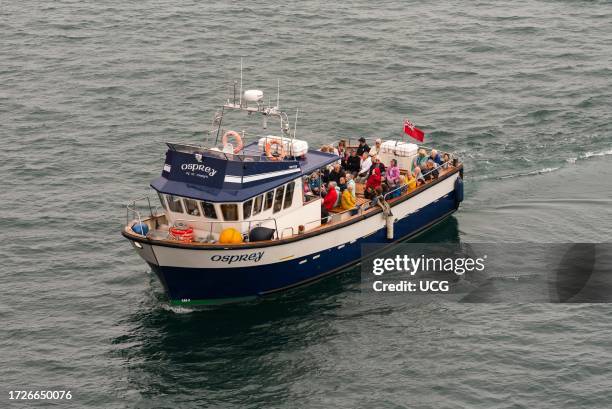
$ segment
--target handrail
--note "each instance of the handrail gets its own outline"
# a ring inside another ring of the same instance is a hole
[[[129,216],[130,212],[136,215],[139,223],[142,223],[142,218],[140,213],[137,208],[137,202],[141,201],[145,199],[147,200],[148,208],[149,208],[150,216],[153,217],[154,215],[153,208],[152,208],[150,199],[148,195],[146,195],[130,200],[126,206],[126,225],[128,225],[130,221]]]
[[[403,184],[387,192],[383,195],[383,200],[386,200],[388,195],[389,195],[394,192],[408,186],[408,184]],[[424,173],[421,173],[421,177],[423,177],[443,167],[442,165],[435,164],[437,165],[432,169]],[[453,165],[448,164],[451,166]]]
[[[437,150],[439,154],[448,154],[452,158],[450,159],[457,158],[458,158],[456,151],[450,152],[441,150],[438,148],[425,145],[417,145],[419,149],[424,148],[422,149],[430,150],[435,149]],[[334,147],[336,147],[340,140],[341,139],[343,139],[347,142],[346,149],[347,147],[347,150],[351,143],[352,139],[350,138],[340,138],[340,139],[329,142],[325,143],[322,144],[324,145],[328,145]],[[367,143],[369,138],[365,138]]]
[[[174,221],[184,222],[199,223],[210,223],[210,229],[208,233],[213,233],[213,225],[218,224],[239,224],[248,223],[248,227],[247,230],[250,231],[251,229],[251,225],[255,222],[256,227],[260,226],[265,222],[271,221],[274,222],[274,228],[277,238],[280,238],[278,230],[278,224],[276,218],[259,219],[238,221],[233,221],[205,220],[187,219],[179,218]]]

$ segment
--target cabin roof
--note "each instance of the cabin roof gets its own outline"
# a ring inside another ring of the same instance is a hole
[[[171,149],[166,152],[166,159],[162,173],[160,177],[151,182],[151,187],[163,193],[198,199],[213,202],[241,202],[275,188],[297,178],[312,172],[338,160],[338,156],[310,149],[304,158],[279,161],[270,161],[258,151],[257,143],[254,142],[244,147],[244,154],[250,156],[226,155],[211,151],[193,152],[187,152]]]

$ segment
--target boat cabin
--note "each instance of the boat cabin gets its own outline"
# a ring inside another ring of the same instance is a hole
[[[221,233],[228,228],[236,229],[246,237],[253,227],[264,227],[273,230],[273,238],[281,238],[318,227],[321,221],[321,198],[304,197],[303,178],[338,160],[337,155],[309,149],[303,156],[287,156],[280,161],[268,157],[259,144],[254,142],[244,147],[238,155],[192,145],[167,143],[168,149],[161,176],[151,183],[151,187],[157,191],[161,205],[166,215],[167,223],[171,226],[181,222],[193,228],[195,241],[212,243],[218,241]]]

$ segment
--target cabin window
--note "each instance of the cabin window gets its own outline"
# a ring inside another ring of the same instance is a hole
[[[285,209],[291,206],[294,192],[295,184],[295,182],[290,182],[290,183],[286,185],[286,187],[284,199],[284,203],[283,208]]]
[[[168,208],[164,198],[164,195],[158,192],[159,199],[162,207],[166,210],[168,210]]]
[[[243,219],[246,219],[250,217],[253,203],[253,201],[252,199],[243,203]]]
[[[213,203],[201,201],[200,203],[205,217],[213,219],[218,219],[214,204]]]
[[[221,211],[223,215],[224,220],[229,221],[234,221],[238,220],[238,208],[237,204],[221,204]]]
[[[263,195],[258,195],[254,200],[254,204],[252,213],[253,215],[254,216],[260,213],[261,211],[263,200]]]
[[[197,201],[192,199],[183,198],[183,200],[186,210],[188,214],[194,216],[199,217],[202,215],[201,214]]]
[[[272,190],[267,192],[266,193],[265,197],[264,210],[267,210],[271,208],[273,203],[274,191],[275,190]]]
[[[273,213],[275,213],[281,210],[282,208],[282,204],[284,192],[284,187],[286,186],[282,186],[278,188],[277,188],[275,192],[274,202]]]
[[[172,195],[166,195],[167,203],[170,210],[170,211],[180,213],[184,213],[182,202],[180,197]]]

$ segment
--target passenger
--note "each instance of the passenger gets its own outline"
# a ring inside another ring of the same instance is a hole
[[[346,190],[350,191],[350,193],[353,198],[353,200],[356,200],[356,191],[355,180],[354,182],[353,177],[349,172],[346,176],[346,181],[347,179],[346,186]]]
[[[307,177],[304,177],[302,181],[303,189],[303,193],[306,194],[310,194],[311,192],[309,184],[310,179],[306,176]]]
[[[346,178],[347,177],[343,176],[339,178],[338,186],[342,192],[343,191],[346,190],[347,186]]]
[[[341,202],[341,198],[342,192],[339,186],[334,182],[330,182],[330,190],[332,187],[336,190],[337,196],[336,203],[335,201],[334,207],[340,207]]]
[[[361,157],[364,154],[362,153],[366,153],[370,151],[370,147],[368,146],[364,137],[360,137],[359,140],[359,145],[357,149],[357,155]]]
[[[323,201],[323,206],[329,211],[333,209],[338,199],[338,194],[335,187],[335,182],[331,182],[327,193]]]
[[[417,167],[414,168],[414,177],[416,180],[416,185],[419,186],[426,183],[422,173],[421,168],[417,166]]]
[[[359,171],[358,176],[356,181],[362,183],[366,181],[368,177],[370,169],[372,166],[372,162],[371,158],[368,153],[369,152],[365,152],[362,154],[362,158]]]
[[[333,168],[333,165],[329,165],[324,168],[322,168],[320,174],[322,183],[327,184],[329,181],[329,177],[330,173]]]
[[[381,146],[382,142],[380,138],[377,138],[375,141],[375,145],[371,148],[370,148],[369,152],[370,156],[374,156],[372,157],[379,155],[381,150]]]
[[[423,169],[428,159],[427,154],[425,149],[421,148],[420,150],[419,148],[418,154],[413,161],[412,165],[413,171],[416,167],[420,167],[422,169]]]
[[[439,172],[437,168],[437,166],[434,161],[430,160],[429,159],[426,163],[426,169],[424,173],[423,172],[423,177],[425,181],[436,180],[439,176]]]
[[[353,196],[348,188],[343,191],[341,198],[341,206],[343,210],[348,210],[353,209],[356,205],[356,200]]]
[[[374,168],[374,169],[371,176],[367,180],[365,188],[369,188],[376,189],[376,188],[381,186],[382,182],[381,173],[379,168]]]
[[[343,139],[341,139],[338,144],[337,150],[339,155],[340,156],[344,158],[345,157],[347,152],[346,145],[346,141]]]
[[[342,169],[340,164],[339,163],[335,163],[331,172],[329,173],[328,178],[329,181],[333,181],[339,184],[340,178],[344,177],[345,173]]]
[[[397,164],[397,160],[392,158],[391,163],[389,168],[386,172],[386,180],[390,188],[394,187],[398,185],[400,181],[400,170]]]
[[[443,156],[443,163],[442,167],[445,169],[448,169],[451,165],[452,167],[451,162],[450,155],[447,153],[446,152]]]
[[[369,175],[371,175],[374,168],[378,168],[380,170],[381,174],[381,176],[385,176],[386,169],[385,165],[381,162],[379,157],[378,156],[374,156],[376,157],[373,157],[373,164],[370,170]]]
[[[347,158],[346,163],[346,170],[351,173],[355,176],[359,173],[361,160],[354,149],[350,149],[350,156]]]
[[[407,186],[407,190],[412,190],[416,188],[417,186],[417,181],[415,177],[412,173],[408,171],[403,177],[402,184]]]
[[[443,163],[443,161],[441,157],[438,153],[436,149],[432,149],[429,158],[429,160],[433,161],[436,165],[442,165]]]
[[[321,190],[321,187],[320,180],[318,172],[313,172],[310,177],[308,184],[311,192],[316,195],[320,194]]]

